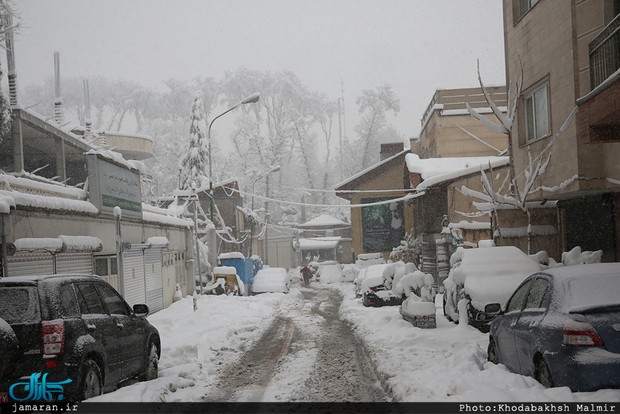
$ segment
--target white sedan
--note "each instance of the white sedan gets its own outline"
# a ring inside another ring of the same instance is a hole
[[[251,288],[252,294],[272,292],[276,292],[289,293],[289,276],[284,268],[265,268],[258,271],[252,282]]]

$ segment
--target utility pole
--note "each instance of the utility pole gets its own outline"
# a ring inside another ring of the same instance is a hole
[[[346,118],[344,98],[344,82],[341,78],[341,98],[338,102],[342,104],[339,106],[339,124],[340,122],[340,114],[342,117],[342,133],[340,137],[340,161],[341,179],[344,179],[344,164],[343,159],[344,161],[343,155],[344,157],[343,146],[344,142],[348,142],[346,130]]]

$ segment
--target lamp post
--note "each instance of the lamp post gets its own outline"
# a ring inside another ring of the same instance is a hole
[[[211,142],[210,133],[212,125],[216,119],[217,119],[229,112],[244,104],[252,103],[256,103],[260,98],[260,93],[253,93],[237,103],[219,115],[214,118],[209,124],[207,134],[208,143],[209,161],[209,170],[210,190],[211,200],[210,205],[211,209],[210,218],[213,223],[213,211],[214,207],[213,192],[213,180],[212,165]]]
[[[268,174],[279,171],[281,167],[278,165],[273,167],[269,170],[265,172],[255,179],[252,186],[252,199],[251,210],[253,213],[254,209],[254,200],[255,186],[258,180],[259,180],[267,176]],[[254,220],[252,220],[251,230],[250,257],[252,257],[253,243],[254,224]]]

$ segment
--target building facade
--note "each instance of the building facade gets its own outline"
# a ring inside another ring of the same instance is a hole
[[[522,82],[516,121],[511,134],[515,174],[520,187],[524,187],[528,167],[549,156],[551,160],[544,173],[537,177],[533,190],[526,195],[528,201],[543,204],[550,200],[557,201],[557,213],[560,217],[562,252],[579,246],[584,250],[603,250],[603,261],[617,261],[620,257],[620,162],[620,108],[618,103],[620,56],[620,16],[620,2],[612,0],[542,0],[534,1],[504,0],[504,11],[507,79],[516,91],[515,81]]]

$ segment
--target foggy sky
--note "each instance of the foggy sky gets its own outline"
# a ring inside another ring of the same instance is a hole
[[[164,80],[171,78],[190,80],[197,76],[221,79],[225,72],[242,68],[275,72],[287,70],[295,73],[310,90],[322,92],[335,101],[344,87],[347,135],[354,138],[357,108],[354,102],[362,90],[389,83],[402,104],[398,117],[389,119],[406,138],[419,135],[421,118],[436,88],[478,87],[476,67],[479,58],[483,81],[490,85],[505,85],[503,42],[502,2],[498,0],[131,0],[14,0],[21,27],[15,39],[15,48],[18,85],[40,84],[53,75],[53,53],[60,52],[61,76],[85,77],[102,75],[112,80],[119,78],[134,80],[145,86],[161,88]],[[2,66],[6,69],[6,57],[2,54]]]

